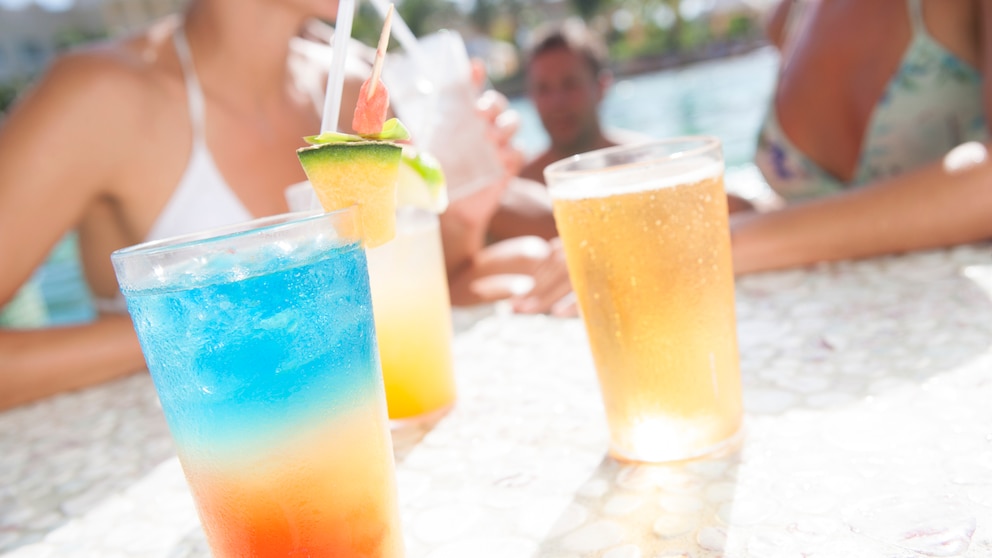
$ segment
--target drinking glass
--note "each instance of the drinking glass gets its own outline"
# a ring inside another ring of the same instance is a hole
[[[369,250],[367,254],[375,321],[389,417],[395,426],[415,422],[430,422],[442,415],[454,404],[456,393],[451,345],[452,323],[450,300],[438,216],[430,211],[410,206],[400,206],[396,215],[396,237],[385,244]],[[305,181],[288,187],[285,194],[290,210],[310,207],[314,189]]]
[[[392,452],[374,328],[365,252],[362,248],[356,211],[353,207],[339,212],[283,215],[204,233],[144,244],[115,252],[111,258],[214,557],[274,556],[362,556],[390,558],[402,556]]]
[[[564,246],[570,278],[575,289],[595,363],[610,432],[611,454],[620,460],[654,462],[680,460],[714,452],[732,441],[742,424],[742,404],[734,304],[734,286],[726,200],[723,184],[724,163],[719,139],[711,137],[684,137],[592,151],[552,164],[544,171],[553,202],[555,221]]]
[[[396,424],[412,421],[429,421],[446,412],[453,404],[456,397],[451,346],[452,328],[450,301],[438,219],[434,213],[412,207],[400,207],[397,213],[396,239],[368,251],[368,260],[372,296],[389,416]]]

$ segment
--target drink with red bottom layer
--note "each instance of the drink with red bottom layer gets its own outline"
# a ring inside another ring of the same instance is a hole
[[[391,558],[402,556],[391,446],[373,319],[365,255],[355,231],[353,209],[331,214],[269,219],[205,239],[165,241],[114,253],[115,267],[213,554],[218,557],[275,556],[352,556]]]

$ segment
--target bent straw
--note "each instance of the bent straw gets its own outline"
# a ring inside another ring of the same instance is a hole
[[[332,63],[326,87],[321,132],[338,131],[338,126],[348,43],[351,37],[355,6],[355,0],[340,0],[335,25],[335,30],[332,40]]]

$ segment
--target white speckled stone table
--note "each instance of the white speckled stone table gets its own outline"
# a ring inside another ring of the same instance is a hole
[[[992,557],[992,247],[969,247],[748,277],[738,282],[738,314],[747,423],[743,443],[729,455],[664,466],[623,465],[605,456],[607,436],[581,322],[494,313],[456,335],[455,347],[460,398],[455,410],[430,429],[394,432],[404,532],[410,557],[438,558],[885,557]],[[173,558],[209,555],[149,379],[141,375],[0,415],[0,554],[20,558],[50,556]]]

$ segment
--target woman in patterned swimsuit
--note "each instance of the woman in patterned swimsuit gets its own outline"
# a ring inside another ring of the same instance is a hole
[[[770,185],[789,202],[784,209],[767,213],[745,212],[732,216],[735,268],[740,273],[944,246],[992,238],[992,165],[987,160],[988,121],[985,116],[992,96],[983,80],[992,63],[992,3],[988,0],[883,0],[869,3],[859,0],[821,0],[809,2],[784,1],[773,13],[769,34],[782,52],[782,63],[775,96],[760,136],[756,162]]]

